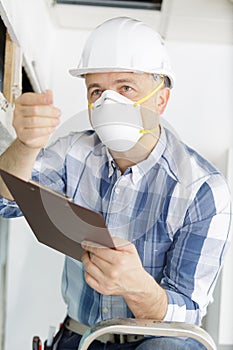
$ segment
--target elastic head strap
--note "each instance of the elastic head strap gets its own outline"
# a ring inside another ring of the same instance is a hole
[[[163,86],[164,82],[164,78],[165,77],[161,76],[162,80],[160,84],[153,90],[147,95],[144,97],[135,102],[133,105],[135,107],[140,104],[146,101],[150,98]]]
[[[94,106],[93,105],[91,102],[88,102],[88,108],[94,110]]]
[[[157,131],[159,127],[158,125],[157,127],[150,129],[145,129],[139,130],[139,133],[142,134],[151,134],[155,132],[157,132]]]

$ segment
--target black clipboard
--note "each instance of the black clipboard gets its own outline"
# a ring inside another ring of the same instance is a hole
[[[80,261],[84,252],[80,243],[84,240],[91,241],[113,249],[115,248],[112,238],[106,226],[103,216],[99,213],[75,204],[72,200],[34,181],[25,181],[1,169],[0,174],[32,230],[38,241],[75,259]]]

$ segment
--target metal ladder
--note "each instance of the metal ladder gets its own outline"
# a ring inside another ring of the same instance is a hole
[[[207,350],[218,350],[212,338],[205,330],[198,326],[184,323],[180,322],[162,322],[150,320],[142,319],[109,319],[111,320],[102,321],[93,326],[87,331],[83,335],[79,345],[78,350],[87,350],[90,344],[96,339],[100,336],[108,333],[117,334],[130,334],[145,335],[156,336],[179,337],[193,338],[206,347]]]

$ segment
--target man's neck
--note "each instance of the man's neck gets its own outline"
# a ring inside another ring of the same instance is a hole
[[[144,160],[147,159],[150,154],[156,145],[158,141],[160,133],[160,132],[156,135],[157,136],[148,134],[143,137],[134,147],[129,150],[125,152],[118,152],[110,150],[110,152],[112,156],[118,165],[122,173],[123,174],[127,168],[139,163]]]

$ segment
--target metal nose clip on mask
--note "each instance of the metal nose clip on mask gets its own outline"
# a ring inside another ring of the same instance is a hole
[[[124,152],[134,147],[143,134],[155,132],[157,128],[146,130],[143,126],[140,104],[144,102],[154,95],[163,85],[164,81],[163,79],[162,82],[150,93],[141,99],[135,102],[127,98],[112,90],[105,90],[100,97],[92,104],[88,104],[90,116],[90,121],[93,127],[103,144],[113,151]]]

